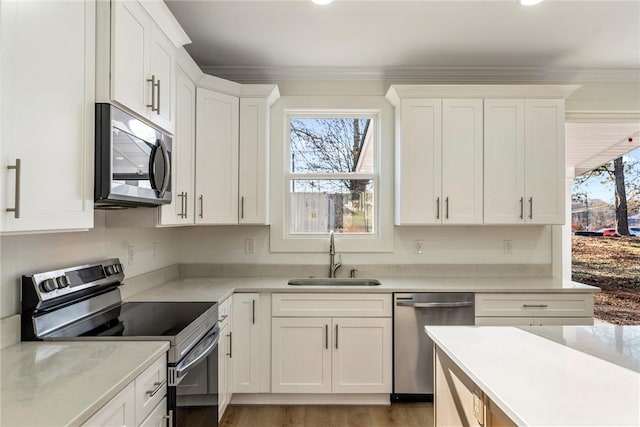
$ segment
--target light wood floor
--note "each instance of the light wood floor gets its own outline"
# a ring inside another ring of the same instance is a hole
[[[401,403],[388,406],[321,406],[255,406],[235,405],[227,407],[224,417],[221,421],[220,427],[381,427],[433,427],[433,403]]]

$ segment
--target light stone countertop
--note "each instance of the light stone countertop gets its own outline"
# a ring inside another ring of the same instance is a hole
[[[265,278],[249,277],[194,277],[174,279],[125,298],[129,301],[223,301],[234,292],[264,292],[351,293],[357,292],[370,293],[414,292],[480,292],[489,293],[494,292],[507,293],[511,292],[528,293],[593,293],[598,292],[599,288],[574,282],[564,283],[560,280],[552,278],[510,277],[488,278],[452,277],[400,278],[379,278],[381,286],[291,286],[286,284],[291,277],[269,277]]]
[[[74,342],[22,342],[1,350],[1,407],[0,424],[4,427],[44,427],[79,426],[109,401],[147,367],[170,348],[168,342],[160,341],[132,342],[104,341],[97,342],[78,341]]]
[[[496,404],[518,425],[541,426],[640,426],[640,326],[603,326],[563,326],[526,328],[502,327],[426,326],[425,331],[434,341],[476,384]]]

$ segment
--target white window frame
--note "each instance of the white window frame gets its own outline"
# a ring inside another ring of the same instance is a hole
[[[384,97],[372,96],[298,96],[294,97],[283,97],[272,107],[271,134],[271,213],[270,252],[328,252],[328,233],[314,233],[292,234],[290,230],[290,182],[292,178],[299,179],[372,179],[374,186],[374,233],[335,233],[337,252],[394,252],[393,201],[393,110]],[[323,174],[298,174],[290,172],[290,118],[372,118],[375,129],[374,173]]]

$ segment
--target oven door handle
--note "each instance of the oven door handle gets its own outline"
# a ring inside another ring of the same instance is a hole
[[[395,305],[403,307],[426,308],[456,308],[469,307],[473,306],[473,302],[434,302],[426,303],[428,302],[420,303],[422,302],[404,301],[397,301]]]
[[[218,343],[219,337],[219,328],[215,327],[212,333],[206,337],[190,352],[187,355],[181,362],[177,364],[175,370],[178,378],[186,373],[189,368],[199,363],[211,354],[215,349]]]

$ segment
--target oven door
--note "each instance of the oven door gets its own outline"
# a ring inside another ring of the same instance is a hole
[[[218,349],[219,329],[216,324],[195,347],[176,364],[169,368],[174,371],[175,385],[170,385],[168,392],[168,410],[173,411],[173,427],[214,427],[218,426]]]

